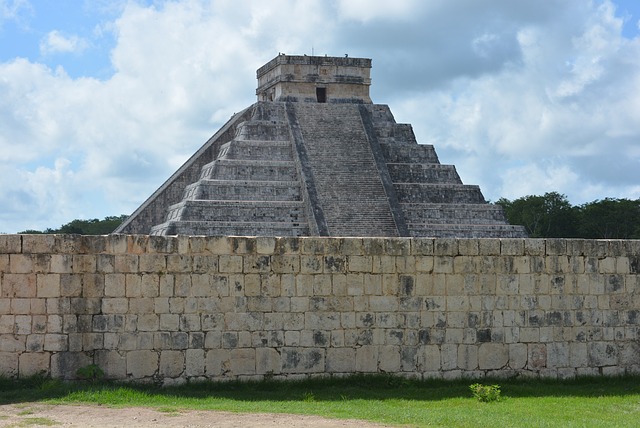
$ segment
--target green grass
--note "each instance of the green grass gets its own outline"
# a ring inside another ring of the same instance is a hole
[[[352,418],[397,425],[421,426],[488,427],[504,426],[533,427],[611,427],[638,426],[640,419],[640,377],[602,378],[582,378],[565,381],[535,380],[505,380],[487,379],[479,383],[500,385],[502,400],[484,404],[473,397],[469,387],[476,380],[440,381],[416,381],[387,376],[355,376],[341,379],[330,378],[291,382],[264,381],[258,382],[192,383],[178,387],[162,388],[146,385],[107,383],[65,383],[43,378],[34,378],[19,380],[0,379],[0,404],[34,402],[44,402],[54,404],[98,404],[116,407],[141,406],[152,407],[168,413],[175,413],[186,410],[221,410],[235,412],[270,412],[313,415],[335,418]]]

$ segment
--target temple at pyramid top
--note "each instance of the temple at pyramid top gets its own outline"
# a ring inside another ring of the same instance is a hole
[[[369,96],[371,59],[362,58],[307,56],[293,56],[281,54],[257,70],[258,87],[256,91],[259,101],[282,101],[332,103],[372,103]]]
[[[257,102],[236,114],[219,130],[130,216],[115,232],[122,233],[164,235],[316,236],[453,237],[525,237],[524,227],[507,225],[501,207],[486,202],[478,186],[463,184],[454,166],[441,164],[433,146],[418,144],[410,124],[397,124],[388,105],[374,104],[369,97],[371,59],[346,57],[292,56],[280,54],[257,70]]]

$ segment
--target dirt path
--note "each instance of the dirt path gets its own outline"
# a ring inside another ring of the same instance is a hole
[[[378,428],[391,426],[370,423],[362,421],[330,419],[314,416],[305,416],[281,414],[241,414],[212,411],[192,411],[164,412],[147,408],[123,408],[117,409],[99,406],[83,406],[49,405],[34,403],[24,403],[9,405],[0,405],[0,427],[31,427],[52,426],[105,428],[124,427],[213,427],[230,428],[234,427],[249,428],[301,427],[306,428],[314,427],[323,428],[333,427],[362,428]]]

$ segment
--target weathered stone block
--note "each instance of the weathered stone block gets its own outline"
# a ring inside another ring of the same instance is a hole
[[[372,268],[371,272],[374,274],[393,274],[397,272],[397,266],[396,261],[397,257],[391,256],[382,255],[380,256],[372,256]]]
[[[97,272],[102,274],[107,273],[113,273],[115,268],[115,256],[111,254],[98,254],[96,257],[96,264]]]
[[[36,285],[36,274],[18,274],[6,273],[2,276],[0,292],[2,297],[36,297],[37,290]]]
[[[161,254],[139,254],[139,272],[144,273],[155,273],[166,272],[166,256]]]
[[[458,245],[458,240],[450,238],[439,238],[434,241],[434,255],[439,256],[456,256],[459,254]]]
[[[251,375],[256,373],[256,350],[252,348],[246,348],[242,349],[234,349],[230,351],[230,368],[232,372],[237,375]]]
[[[369,296],[369,302],[370,310],[374,312],[390,312],[398,310],[399,306],[398,298],[393,296],[374,296]]]
[[[437,274],[449,274],[453,273],[453,264],[454,256],[434,256],[434,267],[433,272]]]
[[[14,330],[15,334],[22,335],[30,334],[32,331],[32,319],[31,315],[16,315],[14,321],[15,322],[14,326]]]
[[[145,298],[139,297],[141,298],[132,298],[128,299],[129,303],[129,313],[134,314],[145,314],[154,313],[155,307],[154,303],[154,299],[150,298]]]
[[[113,350],[97,350],[95,353],[95,364],[99,366],[103,371],[107,379],[124,379],[127,373],[126,366],[126,358],[119,351]]]
[[[34,315],[42,315],[46,314],[47,311],[46,306],[46,300],[48,299],[44,299],[32,298],[33,299],[29,299],[30,303],[30,313]],[[1,309],[0,312],[1,314]]]
[[[346,259],[342,256],[329,255],[324,257],[324,273],[346,273]]]
[[[547,367],[547,348],[545,344],[528,344],[528,362],[527,367],[532,370],[539,370]]]
[[[160,276],[156,274],[143,274],[141,277],[140,288],[141,286],[141,293],[142,297],[159,297],[159,280]]]
[[[255,237],[255,249],[258,254],[265,254],[269,255],[274,253],[276,242],[276,238],[272,237]]]
[[[269,348],[256,348],[256,373],[263,375],[273,374],[277,374],[281,373],[281,360],[280,355],[275,349]]]
[[[330,373],[350,373],[354,372],[356,365],[356,350],[352,348],[328,348],[326,354],[326,371]]]
[[[104,296],[104,275],[98,274],[83,274],[82,277],[82,287],[83,285],[82,295],[83,297],[92,298],[98,298]]]
[[[0,254],[13,254],[22,252],[22,244],[23,238],[28,235],[0,235]],[[41,237],[41,235],[35,235],[33,239],[37,239]]]
[[[332,294],[332,283],[330,275],[311,275],[311,291],[310,295],[319,296],[328,296]],[[304,284],[304,282],[300,282],[301,287],[308,287],[308,284]],[[302,295],[307,295],[307,292],[305,288]]]
[[[457,366],[461,369],[467,371],[472,371],[478,369],[478,346],[474,344],[474,345],[458,345],[458,351]]]
[[[185,352],[185,368],[184,375],[187,377],[205,376],[205,349],[187,349]]]
[[[319,373],[325,371],[325,357],[323,349],[307,348],[283,348],[281,352],[281,366],[283,370],[292,373]]]
[[[347,296],[347,275],[336,274],[331,276],[331,289],[334,296]]]
[[[141,379],[152,376],[159,370],[159,358],[157,352],[149,350],[134,350],[126,353],[126,373],[136,379]]]
[[[365,275],[358,273],[346,274],[346,279],[347,295],[352,296],[364,296],[364,283]]]
[[[183,373],[185,365],[185,355],[183,351],[178,351],[164,350],[160,352],[159,370],[159,374],[162,376],[169,377],[173,378],[178,377]]]
[[[73,273],[95,273],[97,269],[97,259],[95,255],[87,254],[73,254]]]
[[[396,271],[400,273],[415,273],[416,269],[416,258],[413,256],[405,256],[401,257],[396,257]]]
[[[140,331],[157,331],[159,324],[159,316],[155,314],[141,314],[137,316],[137,329]]]
[[[440,371],[442,366],[441,361],[440,348],[436,345],[424,345],[419,348],[418,353],[418,366],[422,371],[427,372],[433,372]]]
[[[38,274],[36,283],[37,291],[37,297],[58,297],[61,295],[60,280],[60,274]]]
[[[378,348],[375,346],[364,346],[356,348],[355,363],[355,371],[365,373],[370,373],[377,372],[378,364]]]
[[[13,352],[8,352],[0,351],[0,375],[11,378],[17,377],[19,373],[18,362],[19,364],[18,354]]]
[[[67,351],[68,347],[68,336],[65,334],[58,334],[50,333],[45,335],[44,344],[44,351],[56,351],[58,352]]]
[[[347,259],[347,268],[349,272],[360,272],[367,273],[372,271],[373,261],[371,256],[366,256],[350,255]]]
[[[499,256],[501,248],[500,247],[500,240],[496,239],[478,239],[479,249],[479,254],[483,256]]]
[[[512,239],[504,238],[500,240],[500,254],[503,256],[517,256],[525,254],[525,239]]]
[[[617,346],[614,342],[591,342],[587,344],[587,354],[589,366],[592,367],[615,366],[618,362],[619,350]]]
[[[479,346],[478,355],[478,365],[481,370],[489,370],[500,369],[508,365],[509,359],[509,345],[498,343],[483,343]]]
[[[453,370],[457,368],[457,352],[458,344],[443,344],[440,348],[440,366],[442,370]]]
[[[92,363],[92,359],[86,354],[82,352],[58,352],[51,355],[51,375],[53,378],[64,379],[77,379],[77,370]]]
[[[508,345],[509,359],[509,367],[512,369],[519,370],[524,369],[527,363],[528,357],[528,349],[526,344],[520,343],[512,343]]]
[[[475,256],[479,254],[479,243],[478,239],[472,238],[468,239],[458,239],[458,251],[459,255],[464,256]]]
[[[28,352],[20,355],[18,359],[18,369],[21,377],[26,377],[36,375],[49,375],[51,367],[50,353],[46,352],[42,352],[36,353],[32,352]],[[2,358],[0,354],[0,371],[2,371]]]
[[[570,343],[555,342],[547,344],[547,368],[563,368],[570,367]]]
[[[218,268],[220,273],[243,273],[243,257],[235,255],[219,255],[219,264]]]

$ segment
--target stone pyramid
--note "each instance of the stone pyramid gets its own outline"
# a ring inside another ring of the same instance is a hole
[[[167,235],[313,236],[454,237],[525,237],[524,228],[507,224],[501,207],[486,203],[478,186],[462,184],[454,166],[440,164],[433,146],[417,144],[411,125],[396,123],[388,106],[371,103],[369,96],[371,60],[366,58],[295,56],[281,54],[258,70],[257,103],[236,114],[118,228],[115,233]]]

